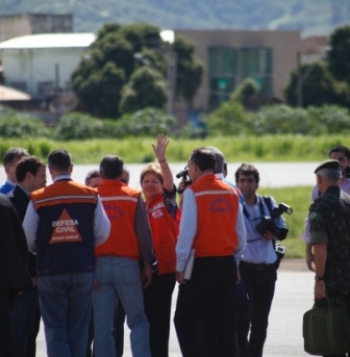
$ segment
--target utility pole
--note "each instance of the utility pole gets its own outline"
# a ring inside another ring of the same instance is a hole
[[[171,49],[167,49],[166,51],[167,73],[167,83],[168,91],[167,112],[168,114],[173,115],[174,113],[174,109],[176,94],[176,89],[177,67],[177,54]]]

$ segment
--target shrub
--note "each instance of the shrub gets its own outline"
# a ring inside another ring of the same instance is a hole
[[[34,137],[45,137],[49,136],[49,130],[44,123],[37,119],[29,116],[20,115],[15,112],[9,111],[0,116],[0,136],[3,137],[15,138]]]
[[[307,109],[310,119],[312,123],[312,129],[310,134],[315,135],[334,134],[341,133],[350,132],[350,115],[349,111],[345,108],[333,105],[326,105],[320,108],[318,107],[310,107]]]
[[[224,103],[216,110],[211,114],[208,120],[208,125],[210,133],[218,134],[223,133],[226,135],[233,135],[248,134],[250,130],[250,113],[244,111],[243,107],[240,103],[236,102],[229,101]]]
[[[261,135],[264,134],[306,134],[310,132],[311,128],[310,122],[308,119],[307,110],[299,108],[294,108],[284,105],[264,106],[260,111],[253,114],[252,121],[252,128],[255,134]]]
[[[250,100],[259,93],[259,88],[253,78],[247,78],[241,82],[236,88],[230,97],[230,100],[233,101],[241,103],[244,107],[248,106]]]
[[[159,109],[153,108],[145,108],[147,109],[140,110],[134,113],[129,116],[127,115],[122,117],[117,123],[118,132],[124,136],[130,135],[151,136],[155,136],[161,133],[167,134],[171,133],[176,122],[176,119],[172,116],[167,114],[163,111]]]
[[[104,132],[103,122],[88,115],[83,114],[79,113],[71,113],[73,114],[68,114],[62,117],[59,122],[54,131],[54,139],[59,140],[84,139],[95,138],[102,137]]]

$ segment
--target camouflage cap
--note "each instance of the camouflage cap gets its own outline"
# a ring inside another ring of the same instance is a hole
[[[338,170],[340,171],[341,169],[340,164],[338,160],[337,160],[330,159],[323,162],[315,169],[314,173],[316,174],[319,170],[324,169],[329,169]]]

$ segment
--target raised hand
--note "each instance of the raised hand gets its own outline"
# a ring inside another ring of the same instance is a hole
[[[159,134],[157,137],[157,141],[156,144],[153,144],[152,142],[152,146],[155,156],[156,156],[158,161],[161,162],[165,160],[166,149],[169,143],[169,140],[167,136],[163,134]]]

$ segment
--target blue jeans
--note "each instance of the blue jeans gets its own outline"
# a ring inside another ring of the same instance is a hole
[[[89,324],[91,315],[93,279],[94,275],[91,271],[85,273],[63,274],[40,277],[38,279],[38,287],[40,308],[44,324],[47,348],[47,353],[49,357],[86,357],[86,350]]]
[[[98,289],[94,291],[93,295],[94,317],[94,349],[96,357],[116,357],[116,349],[113,330],[114,326],[114,313],[117,302],[119,298],[126,312],[127,324],[131,331],[130,337],[132,354],[135,357],[151,357],[149,342],[149,325],[144,311],[143,296],[139,266],[138,262],[128,258],[120,257],[99,257],[96,262],[96,270],[95,277],[100,285]]]

